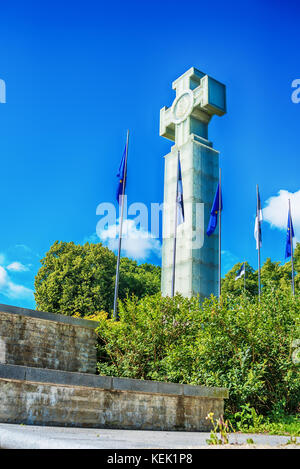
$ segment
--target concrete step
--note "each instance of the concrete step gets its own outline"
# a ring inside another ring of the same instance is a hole
[[[24,423],[28,424],[74,426],[133,429],[202,431],[210,429],[210,425],[206,418],[208,412],[214,412],[216,419],[223,413],[224,399],[228,397],[228,390],[224,388],[219,388],[131,379],[92,375],[92,374],[43,369],[14,365],[6,365],[0,364],[0,422],[7,423]]]

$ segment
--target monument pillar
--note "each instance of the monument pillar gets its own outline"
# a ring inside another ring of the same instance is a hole
[[[162,282],[161,289],[164,296],[171,295],[173,258],[177,163],[177,155],[180,151],[185,218],[184,223],[178,226],[177,233],[176,265],[175,278],[175,291],[180,293],[184,296],[189,297],[199,294],[201,301],[212,293],[218,295],[218,230],[210,237],[205,235],[212,205],[219,178],[219,152],[214,149],[212,143],[208,139],[208,125],[213,115],[223,116],[226,112],[226,106],[225,85],[192,67],[185,73],[173,82],[172,86],[176,93],[175,100],[170,108],[165,107],[160,110],[160,135],[175,142],[169,153],[165,157],[163,231],[162,268]]]

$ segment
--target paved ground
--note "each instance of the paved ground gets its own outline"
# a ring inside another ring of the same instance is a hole
[[[10,424],[0,424],[0,448],[7,449],[95,449],[140,449],[144,448],[157,449],[176,449],[209,448],[205,440],[209,437],[209,433],[187,432],[172,432],[121,430],[68,428],[64,427],[50,427],[30,426]],[[285,444],[289,438],[286,436],[233,434],[230,438],[230,443],[235,445],[246,443],[247,438],[252,438],[257,447],[274,447]],[[289,445],[286,447],[290,448],[295,445]],[[298,441],[300,444],[300,437]]]

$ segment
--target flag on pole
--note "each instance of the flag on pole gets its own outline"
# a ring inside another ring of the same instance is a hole
[[[217,225],[218,217],[218,213],[223,209],[222,202],[222,196],[220,192],[220,185],[218,182],[218,184],[213,204],[211,211],[211,213],[207,230],[207,235],[209,236],[213,234]]]
[[[126,163],[127,145],[127,141],[126,143],[123,155],[120,164],[119,169],[117,175],[118,180],[118,184],[116,193],[116,197],[119,204],[120,202],[120,196],[124,196],[125,190],[124,180],[125,178],[125,183],[126,185],[126,173],[125,175],[126,169]]]
[[[175,218],[174,235],[173,258],[172,275],[171,296],[174,297],[175,291],[175,280],[176,258],[176,253],[177,231],[177,226],[184,222],[184,214],[183,195],[183,191],[181,171],[180,158],[180,152],[178,152],[177,165],[177,173],[176,196]]]
[[[291,257],[292,251],[292,240],[294,236],[294,232],[291,214],[289,209],[288,215],[287,230],[286,239],[285,258]]]
[[[177,192],[177,226],[183,223],[184,221],[184,213],[183,194],[183,189],[181,171],[180,157],[178,153],[178,165]]]
[[[254,237],[256,241],[256,249],[260,249],[258,248],[262,246],[262,238],[261,223],[263,219],[262,217],[262,213],[260,197],[259,191],[257,188],[257,206],[255,222],[254,235]]]
[[[236,274],[235,280],[238,280],[240,278],[244,275],[245,275],[245,262],[244,262],[241,267]]]
[[[118,304],[117,306],[118,298],[119,281],[120,261],[121,254],[122,232],[123,223],[124,203],[124,198],[127,175],[127,163],[128,151],[129,133],[128,129],[125,149],[121,161],[119,169],[117,176],[119,180],[118,183],[116,195],[119,206],[121,203],[121,212],[119,228],[119,240],[117,260],[116,273],[115,287],[114,298],[114,303],[113,316],[115,320],[118,320]]]

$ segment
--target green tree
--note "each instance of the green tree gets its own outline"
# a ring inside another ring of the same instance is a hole
[[[258,294],[258,271],[255,271],[246,261],[246,276],[235,281],[236,275],[243,263],[241,262],[234,265],[234,267],[227,273],[222,281],[222,291],[225,295],[230,294],[238,297],[242,293],[246,293],[246,295],[255,296]],[[267,258],[261,269],[261,283],[262,289],[267,287],[273,290],[277,288],[289,292],[291,291],[292,271],[291,260],[289,260],[283,264],[279,262],[272,262],[270,258]],[[300,291],[300,278],[297,274],[300,269],[300,243],[297,243],[294,254],[295,292]]]
[[[235,280],[237,273],[244,263],[242,262],[235,264],[233,268],[226,274],[224,279],[222,279],[222,294],[226,295],[231,294],[237,296],[244,294],[253,296],[257,294],[258,289],[257,282],[257,273],[255,273],[253,268],[246,261],[245,266],[246,275],[236,280]]]
[[[278,288],[282,289],[286,291],[291,291],[291,276],[292,278],[291,269],[291,262],[288,262],[282,265],[278,262],[272,262],[270,258],[267,258],[261,269],[261,281],[263,287],[268,286],[273,289]]]
[[[127,258],[121,258],[120,267],[120,277],[119,294],[121,299],[133,294],[139,298],[144,297],[146,294],[151,295],[160,291],[161,275],[161,267],[147,263],[138,265],[137,262]]]
[[[68,315],[78,313],[82,316],[89,315],[102,310],[109,312],[113,306],[116,260],[115,254],[101,243],[78,245],[72,242],[67,243],[56,241],[41,261],[42,265],[35,278],[35,298],[38,309]],[[160,289],[160,267],[149,264],[138,265],[135,261],[122,257],[120,267],[120,275],[119,296],[122,300],[128,295],[134,295],[140,298],[148,294],[157,293]]]
[[[268,284],[278,286],[283,276],[283,273],[281,267],[280,262],[272,262],[270,258],[267,258],[261,269],[261,281],[263,285],[267,285]]]

